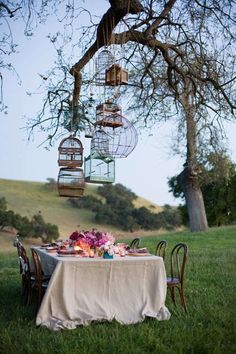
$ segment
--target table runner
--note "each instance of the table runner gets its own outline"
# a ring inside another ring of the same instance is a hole
[[[123,324],[127,324],[136,323],[144,320],[146,316],[155,318],[158,320],[169,320],[170,314],[168,310],[165,306],[166,290],[166,275],[164,263],[162,258],[154,256],[138,257],[116,257],[111,260],[107,260],[100,258],[80,258],[72,257],[64,258],[51,254],[47,254],[45,250],[37,249],[41,257],[43,270],[54,271],[47,290],[37,315],[36,322],[37,325],[42,325],[54,330],[66,328],[75,328],[79,325],[87,325],[94,321],[111,321],[114,319]]]

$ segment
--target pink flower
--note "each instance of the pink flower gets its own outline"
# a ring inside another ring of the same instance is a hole
[[[107,242],[114,244],[115,240],[115,238],[111,233],[107,232],[102,232],[94,229],[91,231],[84,231],[83,233],[78,231],[77,230],[72,233],[69,238],[72,242],[75,241],[81,241],[81,243],[89,245],[91,247],[100,247],[104,245]]]

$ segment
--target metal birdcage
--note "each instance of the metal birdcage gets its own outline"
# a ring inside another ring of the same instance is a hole
[[[105,75],[106,69],[108,69],[114,62],[114,57],[110,50],[106,49],[104,49],[99,52],[96,63],[96,84],[99,85],[104,85],[105,83]]]
[[[64,167],[60,169],[57,183],[59,196],[70,197],[82,197],[84,193],[85,185],[83,170],[79,168],[68,168]]]
[[[87,122],[86,121],[84,130],[85,136],[85,138],[92,138],[93,136],[94,129],[94,125],[91,123]]]
[[[59,152],[58,163],[59,166],[76,167],[81,167],[83,163],[83,147],[81,142],[79,139],[72,136],[69,136],[61,141],[61,142],[58,149]]]
[[[95,132],[91,141],[91,151],[95,152],[101,156],[107,156],[115,158],[121,158],[126,157],[133,151],[136,146],[138,141],[138,137],[137,132],[135,128],[131,122],[126,118],[122,116],[122,126],[115,128],[108,126],[99,127]]]
[[[101,104],[96,107],[96,120],[95,125],[104,127],[108,127],[115,128],[120,127],[123,125],[122,118],[122,111],[120,106],[112,102],[108,101],[105,101],[107,102]]]
[[[91,155],[86,158],[84,164],[85,168],[85,181],[91,183],[103,184],[106,183],[113,183],[115,180],[115,163],[114,159],[111,158],[106,156],[101,156],[95,153],[91,153]]]
[[[117,64],[113,64],[112,66],[105,70],[105,84],[109,86],[127,85],[128,83],[128,72],[127,70],[122,68],[121,66]]]

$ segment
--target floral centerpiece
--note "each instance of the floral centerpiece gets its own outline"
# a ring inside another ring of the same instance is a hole
[[[114,250],[113,249],[115,241],[115,237],[109,232],[106,232],[98,231],[95,229],[90,230],[92,231],[75,231],[71,234],[69,238],[69,242],[73,245],[74,248],[77,248],[89,252],[89,249],[93,248],[95,249],[99,249],[103,251],[108,253],[109,250],[109,252],[114,254]]]

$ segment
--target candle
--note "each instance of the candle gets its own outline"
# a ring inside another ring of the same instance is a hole
[[[91,249],[89,251],[89,256],[90,258],[94,258],[94,251],[95,250]]]

